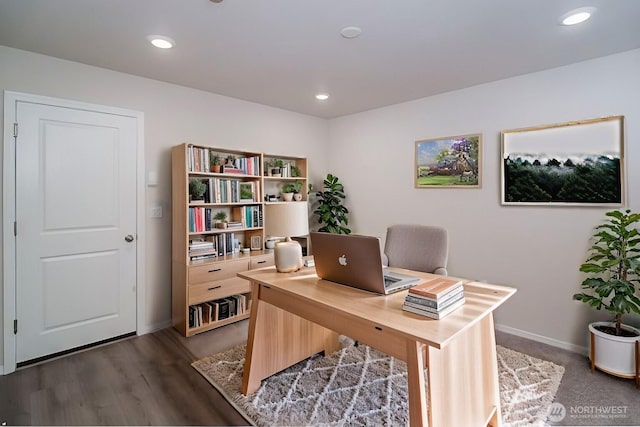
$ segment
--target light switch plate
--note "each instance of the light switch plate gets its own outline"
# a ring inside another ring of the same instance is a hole
[[[151,207],[150,217],[153,218],[162,218],[163,214],[163,211],[161,206]]]

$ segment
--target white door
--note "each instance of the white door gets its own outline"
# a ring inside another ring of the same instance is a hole
[[[18,130],[15,149],[16,157],[16,315],[17,319],[16,362],[26,361],[132,332],[136,330],[136,118],[114,114],[21,101],[16,103]]]

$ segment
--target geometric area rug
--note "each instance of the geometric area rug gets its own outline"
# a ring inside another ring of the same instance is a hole
[[[307,426],[324,425],[347,426],[404,426],[408,424],[406,366],[404,362],[365,345],[344,345],[342,349],[326,357],[316,355],[262,381],[261,387],[253,395],[245,396],[240,392],[245,358],[245,345],[241,344],[226,351],[193,362],[192,366],[202,375],[251,423],[258,426]],[[497,345],[500,393],[503,421],[504,426],[543,426],[564,372],[564,367]]]

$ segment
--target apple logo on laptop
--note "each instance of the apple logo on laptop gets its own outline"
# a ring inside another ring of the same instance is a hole
[[[347,259],[345,255],[344,254],[338,258],[338,261],[340,265],[345,266],[347,265]]]

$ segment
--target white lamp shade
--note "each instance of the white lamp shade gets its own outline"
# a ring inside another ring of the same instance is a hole
[[[270,203],[265,205],[265,233],[269,236],[288,237],[303,236],[309,234],[308,217],[308,207],[307,202],[292,202]]]
[[[308,234],[308,207],[306,202],[283,202],[279,203],[270,203],[265,205],[265,233],[270,236],[286,237],[285,241],[276,244],[274,252],[274,259],[276,268],[278,272],[287,273],[296,271],[303,266],[302,257],[302,252],[300,244],[296,241],[291,241],[290,236],[302,236]]]

